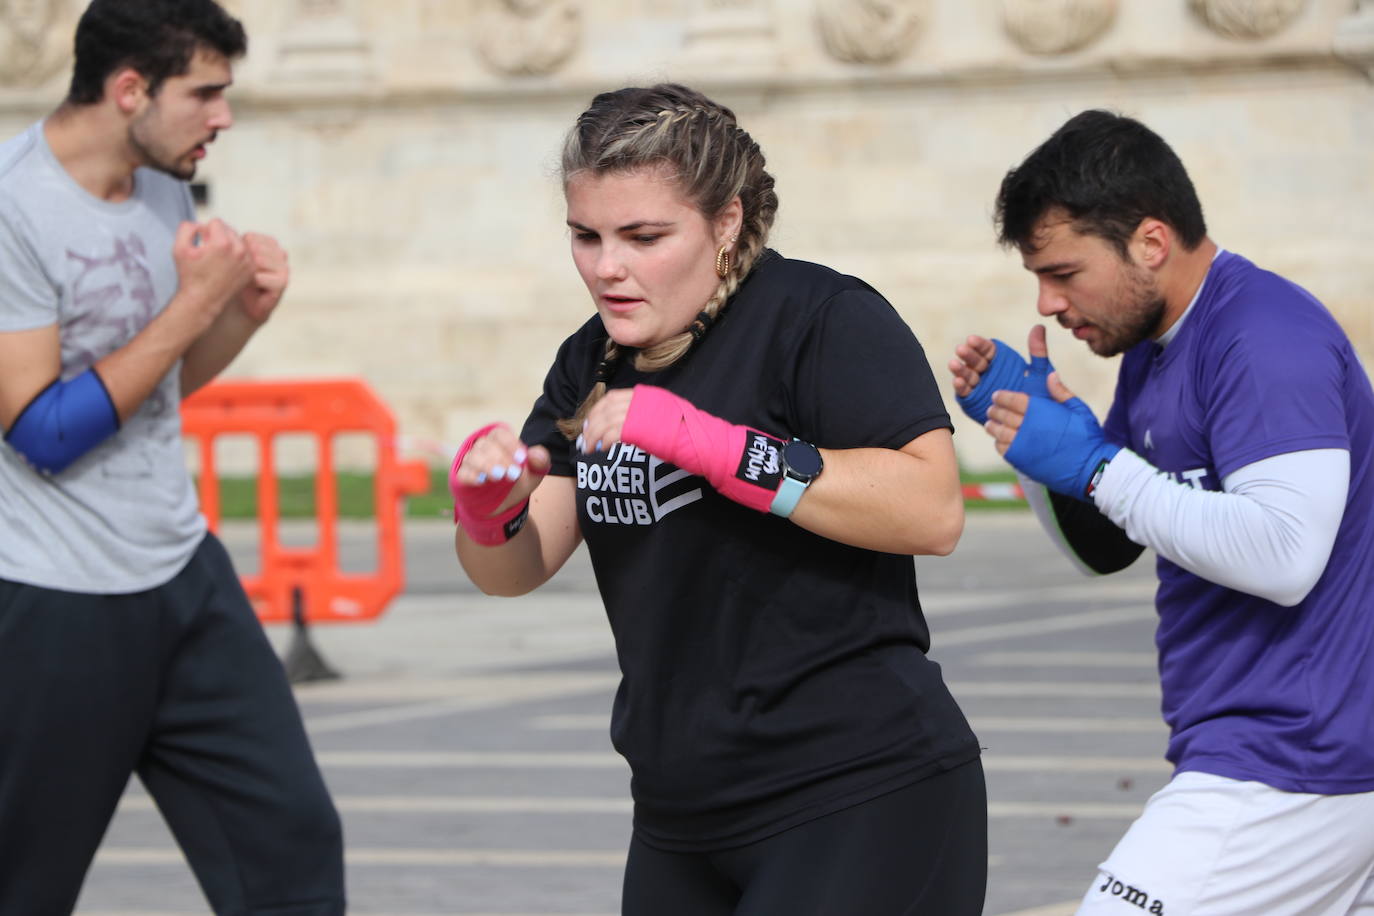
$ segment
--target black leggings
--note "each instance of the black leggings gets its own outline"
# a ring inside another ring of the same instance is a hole
[[[652,848],[635,835],[632,839],[625,874],[621,916],[981,916],[987,875],[987,829],[985,784],[980,762],[974,761],[912,785],[742,847],[710,853],[677,853]]]

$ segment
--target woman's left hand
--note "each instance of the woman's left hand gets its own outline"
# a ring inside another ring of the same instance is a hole
[[[582,433],[577,442],[578,450],[588,454],[607,450],[615,443],[621,441],[622,430],[629,410],[633,389],[616,389],[607,392],[589,412],[584,423]]]

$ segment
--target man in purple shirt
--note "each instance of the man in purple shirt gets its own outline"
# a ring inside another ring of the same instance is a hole
[[[1105,862],[1079,910],[1079,914],[1338,914],[1374,912],[1374,439],[1374,391],[1347,337],[1328,311],[1305,290],[1212,243],[1184,165],[1162,139],[1134,119],[1088,110],[1071,119],[1004,178],[996,208],[1001,243],[1016,247],[1039,284],[1038,308],[1103,357],[1124,354],[1106,427],[1061,383],[1049,362],[1042,325],[1031,330],[1028,362],[1003,342],[971,336],[949,363],[960,405],[994,436],[999,451],[1018,471],[1041,521],[1085,572],[1122,570],[1148,546],[1158,554],[1157,647],[1174,779],[1155,795]]]

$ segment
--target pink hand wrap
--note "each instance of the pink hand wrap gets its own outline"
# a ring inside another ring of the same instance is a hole
[[[449,486],[455,501],[454,519],[474,542],[488,546],[502,545],[518,532],[527,518],[529,499],[522,501],[496,516],[491,516],[514,488],[515,480],[491,480],[479,485],[468,485],[458,481],[458,472],[464,458],[476,442],[502,424],[491,424],[476,431],[465,440],[452,463],[449,478]]]
[[[703,477],[721,494],[738,503],[761,512],[767,512],[782,481],[781,454],[782,440],[743,425],[735,425],[695,407],[688,401],[660,387],[638,384],[634,389],[628,412],[621,431],[621,440],[689,472]]]

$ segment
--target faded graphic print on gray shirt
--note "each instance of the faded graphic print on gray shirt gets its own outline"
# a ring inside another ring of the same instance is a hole
[[[63,169],[46,144],[40,123],[0,146],[0,333],[58,325],[63,379],[71,379],[127,343],[172,299],[178,282],[171,249],[178,224],[195,218],[187,187],[175,178],[145,169],[136,171],[134,196],[113,205],[89,195]],[[180,433],[178,364],[116,434],[53,478],[39,475],[8,445],[0,446],[0,578],[78,592],[115,593],[138,591],[167,582],[185,564],[206,530],[185,464]]]

